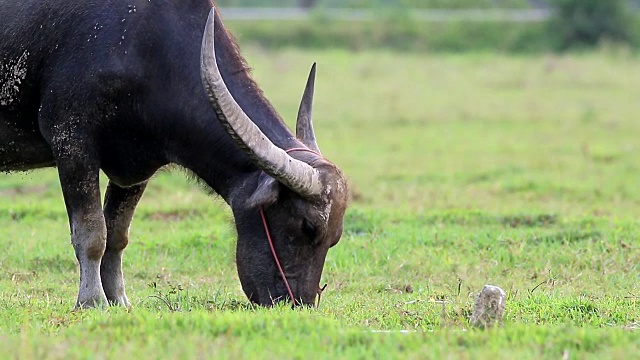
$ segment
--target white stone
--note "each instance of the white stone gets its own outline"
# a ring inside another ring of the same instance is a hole
[[[480,328],[486,328],[491,327],[497,323],[502,325],[506,302],[506,293],[499,287],[486,284],[476,298],[476,300],[473,313],[471,317],[471,325]]]

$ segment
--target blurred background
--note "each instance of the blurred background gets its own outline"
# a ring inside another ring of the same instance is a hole
[[[237,25],[242,31],[242,38],[246,41],[258,41],[264,46],[292,46],[310,48],[342,47],[351,49],[382,48],[422,51],[454,51],[489,50],[517,52],[564,50],[569,48],[595,46],[604,41],[620,42],[634,46],[638,45],[637,33],[640,28],[636,15],[640,0],[390,0],[219,0],[219,4],[227,20],[246,20],[252,24]],[[265,23],[271,20],[279,21],[277,30]]]
[[[313,118],[322,152],[344,170],[351,183],[351,208],[346,223],[356,235],[360,218],[388,218],[387,213],[398,213],[399,218],[415,214],[447,214],[451,211],[487,214],[551,214],[568,219],[585,216],[600,218],[634,219],[640,208],[640,141],[640,107],[637,94],[640,81],[640,0],[216,0],[226,25],[237,39],[258,84],[292,129],[301,94],[311,63],[319,63]],[[161,172],[150,186],[141,209],[185,208],[212,203],[210,197],[178,173]],[[54,204],[63,217],[57,176],[54,169],[1,178],[0,195],[24,196],[21,188],[37,174],[40,186],[54,196]],[[40,205],[42,189],[37,191],[33,200]],[[218,209],[228,209],[221,201]]]
[[[637,188],[639,164],[636,159],[639,110],[636,96],[640,73],[637,51],[640,45],[639,0],[398,0],[394,1],[334,0],[218,0],[224,20],[236,36],[259,84],[288,121],[294,118],[307,67],[316,60],[319,66],[315,112],[316,126],[324,153],[343,168],[352,181],[353,202],[357,209],[403,209],[415,212],[457,209],[476,209],[493,213],[533,211],[571,215],[604,214],[626,217],[640,204]]]

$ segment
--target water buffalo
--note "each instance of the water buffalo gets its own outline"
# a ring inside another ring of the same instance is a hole
[[[322,156],[315,139],[311,116],[315,67],[311,71],[301,103],[294,136],[253,80],[233,38],[225,28],[207,0],[114,0],[20,1],[0,0],[0,171],[9,172],[56,166],[71,228],[71,240],[81,271],[76,307],[91,307],[108,303],[129,306],[122,273],[122,253],[128,243],[128,230],[135,208],[152,174],[169,163],[187,169],[226,201],[232,209],[238,236],[236,258],[238,275],[244,292],[252,302],[268,306],[282,299],[305,305],[314,304],[327,251],[340,240],[348,195],[347,184],[341,170]],[[103,205],[98,180],[101,169],[109,178]]]

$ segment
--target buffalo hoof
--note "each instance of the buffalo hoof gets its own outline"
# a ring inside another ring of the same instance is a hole
[[[126,295],[124,294],[121,296],[119,296],[113,299],[109,299],[109,304],[113,306],[120,306],[129,309],[132,307]]]
[[[82,296],[86,294],[79,294],[74,310],[79,310],[93,308],[98,308],[105,309],[109,303],[104,293],[103,292],[92,296]]]

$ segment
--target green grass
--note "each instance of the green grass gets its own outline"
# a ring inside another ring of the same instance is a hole
[[[551,36],[548,25],[544,22],[466,21],[428,22],[414,19],[410,13],[401,10],[391,11],[381,11],[375,20],[359,21],[346,21],[327,17],[320,9],[308,20],[277,21],[273,20],[245,21],[226,21],[227,25],[243,42],[255,44],[261,47],[276,49],[289,47],[307,49],[343,49],[357,51],[363,51],[382,48],[394,51],[407,52],[445,52],[492,51],[516,53],[540,53],[558,49],[555,38]],[[630,40],[628,45],[635,48],[637,44]],[[632,22],[633,28],[638,28],[638,22]]]
[[[0,176],[0,353],[9,358],[377,358],[449,358],[554,359],[639,358],[640,297],[640,196],[639,123],[640,111],[636,96],[640,75],[639,58],[617,49],[577,55],[508,56],[491,54],[441,55],[368,52],[268,50],[249,46],[244,51],[268,97],[292,124],[308,67],[315,60],[319,65],[314,119],[323,153],[342,167],[350,179],[353,194],[342,241],[329,252],[322,281],[329,284],[319,309],[253,308],[243,295],[235,272],[233,219],[223,201],[211,198],[177,171],[159,173],[148,188],[134,219],[124,267],[132,309],[72,312],[78,277],[63,203],[54,169]],[[468,320],[476,293],[487,283],[503,287],[508,297],[504,326],[487,331],[470,330]]]

